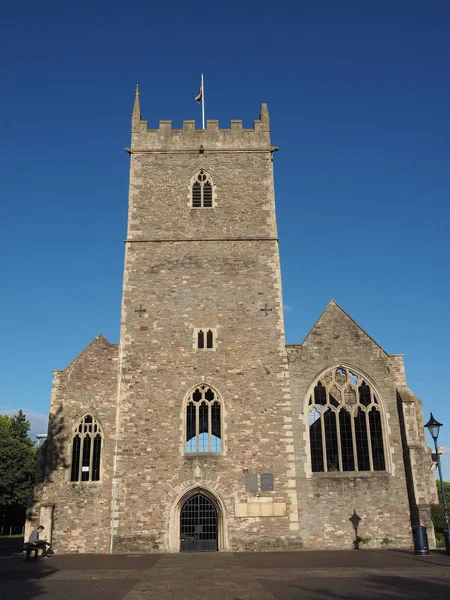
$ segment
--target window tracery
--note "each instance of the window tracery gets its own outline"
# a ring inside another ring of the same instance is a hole
[[[308,414],[311,466],[313,472],[381,471],[386,469],[385,451],[383,438],[382,409],[374,391],[361,375],[341,366],[329,370],[318,379],[308,402]]]
[[[222,452],[222,408],[220,399],[216,391],[206,385],[200,385],[193,390],[190,394],[186,406],[186,419],[185,426],[186,438],[185,449],[187,453],[198,452]]]
[[[86,414],[77,425],[73,431],[71,463],[71,482],[100,481],[100,476],[102,441],[102,433],[100,425],[94,417],[90,414]]]
[[[213,208],[213,187],[211,177],[202,168],[194,178],[192,185],[191,207],[195,208]]]

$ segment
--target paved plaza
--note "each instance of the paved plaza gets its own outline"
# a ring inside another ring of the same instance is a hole
[[[24,560],[16,546],[3,547],[0,557],[1,578],[0,598],[7,600],[156,600],[293,600],[307,599],[320,600],[374,599],[385,598],[414,600],[419,599],[446,600],[450,599],[450,556],[436,550],[426,557],[415,556],[411,551],[379,550],[260,553],[214,553],[151,555],[58,555],[46,560]]]

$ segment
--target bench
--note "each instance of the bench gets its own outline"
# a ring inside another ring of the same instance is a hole
[[[38,556],[39,550],[43,549],[39,547],[36,547],[36,545],[32,543],[27,542],[25,543],[24,543],[22,548],[24,552],[25,550],[26,552],[26,557],[27,561],[30,557],[32,551],[33,552],[35,553],[34,558],[38,558]]]

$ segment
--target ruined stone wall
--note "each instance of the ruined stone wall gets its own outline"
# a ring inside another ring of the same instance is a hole
[[[390,538],[394,546],[411,546],[411,541],[409,509],[396,390],[398,383],[406,384],[398,355],[392,358],[353,321],[335,302],[331,303],[301,345],[288,347],[289,366],[292,390],[299,515],[299,532],[307,548],[350,548],[355,535],[349,519],[354,509],[362,519],[359,529],[359,536],[370,539],[368,547],[380,547],[382,538]],[[312,473],[309,461],[309,447],[307,431],[307,395],[310,387],[319,375],[329,368],[340,365],[353,368],[366,376],[379,392],[384,410],[388,444],[385,450],[388,470],[372,472],[344,472]]]
[[[40,463],[34,497],[28,512],[27,534],[53,507],[53,532],[45,531],[47,538],[52,539],[55,553],[94,552],[105,553],[109,551],[111,516],[111,488],[115,439],[115,421],[117,396],[118,346],[110,344],[103,336],[98,336],[64,371],[55,371],[51,401],[48,437]],[[71,444],[74,429],[85,413],[90,413],[101,423],[103,435],[100,482],[70,482]]]
[[[424,424],[424,417],[421,402],[414,393],[405,386],[400,386],[397,391],[397,397],[401,428],[410,507],[412,525],[422,525],[427,527],[429,542],[432,548],[435,544],[434,526],[431,519],[430,504],[438,503],[438,499],[434,472],[432,468],[432,451],[427,445]]]
[[[217,501],[221,515],[219,549],[226,550],[299,548],[293,455],[291,406],[284,332],[279,261],[275,216],[268,116],[264,111],[254,130],[244,130],[236,123],[224,131],[209,122],[207,131],[192,130],[190,123],[177,132],[164,122],[157,131],[147,131],[142,122],[132,142],[128,241],[126,247],[121,339],[123,353],[114,537],[114,551],[179,551],[177,524],[183,494],[197,487],[209,491]],[[219,393],[223,408],[223,451],[219,454],[185,454],[183,442],[184,400],[190,389],[205,381]],[[190,179],[201,168],[213,177],[215,208],[194,210],[190,205]],[[274,492],[245,492],[244,474],[273,473]],[[203,351],[194,349],[194,330],[199,327],[213,328],[217,335],[215,351]]]

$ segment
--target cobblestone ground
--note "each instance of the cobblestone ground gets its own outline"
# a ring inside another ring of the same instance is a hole
[[[319,600],[376,599],[385,598],[414,600],[419,599],[450,600],[450,556],[435,551],[429,557],[418,557],[410,552],[390,550],[376,551],[364,550],[360,551],[325,552],[259,553],[245,554],[218,553],[159,555],[77,555],[55,556],[47,560],[24,560],[18,552],[0,555],[1,580],[0,585],[0,598],[8,600],[167,600],[292,600],[308,599]]]

